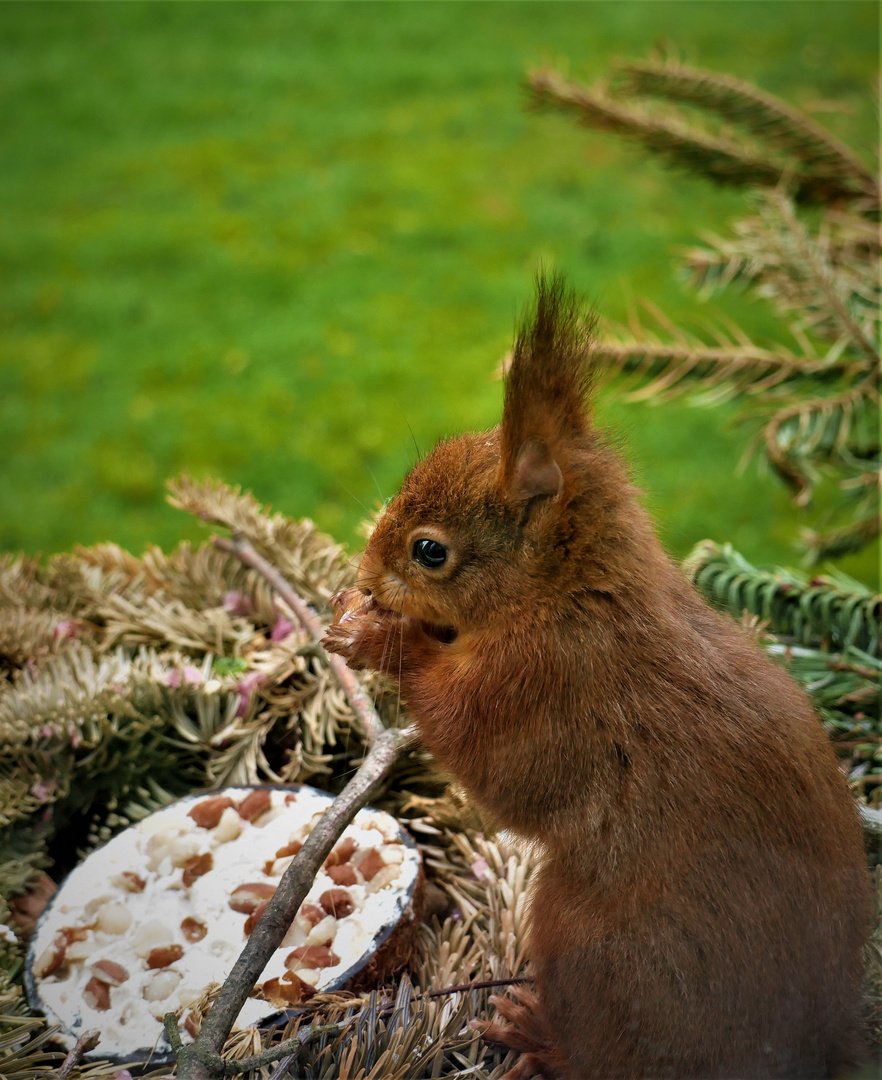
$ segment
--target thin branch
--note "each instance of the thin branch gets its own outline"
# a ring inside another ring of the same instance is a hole
[[[268,1080],[279,1080],[295,1061],[300,1051],[307,1042],[322,1034],[340,1034],[357,1019],[357,1015],[335,1024],[304,1026],[291,1038],[258,1054],[225,1063],[225,1075],[236,1075],[279,1062],[279,1067]],[[412,1001],[448,996],[452,994],[531,983],[535,980],[529,976],[521,976],[475,981],[437,989],[413,995]],[[393,1000],[379,1008],[379,1015],[387,1015],[395,1011],[396,1004]]]
[[[530,73],[528,80],[536,103],[573,111],[583,123],[591,127],[621,135],[642,143],[646,148],[665,157],[668,161],[702,172],[718,181],[732,184],[770,186],[780,183],[783,167],[757,154],[747,152],[736,143],[686,125],[679,115],[660,116],[622,103],[602,92],[592,91],[577,83],[568,81],[556,72],[547,69]]]
[[[878,404],[879,394],[877,387],[878,373],[874,371],[859,384],[837,395],[808,402],[797,402],[774,415],[763,427],[760,436],[764,443],[770,463],[794,491],[797,505],[805,505],[811,495],[813,483],[808,473],[800,467],[790,452],[797,445],[803,454],[813,452],[822,438],[822,430],[812,426],[813,422],[827,421],[837,409],[841,411],[844,424],[848,422],[856,406],[866,399]],[[794,421],[798,424],[794,440],[782,440],[781,434],[786,425]]]
[[[414,729],[385,730],[376,738],[366,759],[352,779],[323,815],[305,841],[301,850],[284,873],[277,889],[211,1007],[194,1044],[182,1048],[177,1055],[179,1080],[210,1080],[224,1074],[225,1065],[221,1056],[224,1044],[241,1009],[270,958],[279,946],[310,888],[316,875],[347,825],[380,786],[394,765],[401,750],[415,738]]]
[[[721,382],[732,384],[733,392],[753,393],[765,391],[790,380],[814,376],[828,376],[832,371],[851,370],[855,365],[844,363],[834,368],[822,361],[800,359],[782,349],[775,353],[756,346],[696,347],[636,340],[632,341],[602,341],[594,344],[592,356],[612,369],[635,373],[642,377],[655,376],[655,381],[630,395],[632,400],[639,400],[678,388],[683,393],[692,380],[711,385]]]
[[[413,1000],[417,1001],[422,999],[443,997],[456,993],[466,993],[483,989],[492,989],[502,987],[525,984],[534,982],[533,976],[519,976],[513,977],[474,981],[423,992],[413,995]],[[395,1006],[393,1002],[389,1002],[379,1010],[383,1014],[394,1011]]]
[[[57,1073],[57,1080],[65,1080],[76,1067],[81,1064],[83,1057],[97,1046],[100,1040],[101,1034],[99,1030],[86,1030],[77,1040],[75,1045],[65,1058]]]
[[[174,1013],[170,1012],[164,1015],[163,1020],[163,1025],[173,1053],[177,1058],[184,1045],[182,1041],[177,1021],[177,1017]]]
[[[176,1053],[179,1080],[207,1080],[241,1070],[223,1060],[222,1049],[237,1017],[270,958],[281,943],[323,863],[348,824],[385,780],[401,750],[415,738],[415,729],[386,730],[353,673],[339,656],[326,656],[329,664],[337,675],[372,744],[364,763],[317,823],[281,879],[277,889],[213,1003],[193,1044],[184,1048],[170,1029],[175,1020],[170,1015],[165,1022]],[[319,619],[274,566],[261,556],[241,534],[235,533],[232,539],[213,537],[215,548],[235,555],[265,578],[305,627],[320,653],[325,654],[318,641],[324,630]],[[261,1064],[281,1059],[288,1051],[275,1047],[262,1058]]]
[[[808,565],[815,566],[826,560],[834,558],[860,550],[882,533],[882,514],[875,512],[860,518],[846,526],[823,534],[813,530],[805,530],[803,534],[803,543],[808,555]]]
[[[797,218],[789,201],[780,190],[776,190],[767,196],[781,216],[796,244],[805,266],[811,271],[813,279],[842,326],[847,332],[856,346],[878,365],[882,360],[875,344],[867,335],[834,285],[831,268],[810,238],[805,228]]]
[[[820,178],[837,177],[853,180],[867,194],[878,197],[878,189],[875,178],[860,159],[828,130],[782,100],[749,83],[728,75],[681,65],[628,63],[622,67],[628,93],[651,94],[686,102],[716,112],[727,120],[740,124],[777,148],[792,154],[817,171]]]
[[[326,653],[319,643],[324,633],[324,627],[316,614],[294,590],[279,571],[267,560],[256,551],[252,544],[239,533],[234,533],[233,539],[214,536],[211,540],[217,549],[236,555],[246,564],[260,573],[292,611],[310,635],[318,652],[331,668],[339,681],[353,710],[364,728],[369,740],[374,740],[383,729],[383,725],[370,700],[354,673],[349,669],[341,656]]]
[[[323,1034],[340,1034],[356,1019],[352,1017],[339,1023],[324,1025],[307,1025],[299,1029],[294,1036],[255,1055],[233,1061],[225,1062],[225,1075],[230,1076],[237,1075],[278,1062],[279,1066],[268,1080],[281,1077],[297,1058],[300,1051],[307,1042]]]

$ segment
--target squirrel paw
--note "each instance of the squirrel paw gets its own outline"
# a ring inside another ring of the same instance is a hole
[[[399,622],[400,616],[388,609],[380,607],[372,597],[365,595],[355,588],[349,588],[337,594],[332,600],[335,611],[335,619],[320,642],[327,651],[341,655],[351,669],[379,668],[388,649],[389,636],[393,626]]]
[[[552,1034],[545,1021],[538,1000],[530,990],[522,986],[515,986],[510,991],[512,998],[492,995],[489,1001],[496,1007],[501,1018],[506,1022],[473,1023],[471,1026],[481,1031],[482,1037],[487,1042],[520,1052],[520,1056],[514,1066],[500,1080],[526,1080],[537,1075],[549,1080],[565,1080],[569,1075],[566,1061],[557,1048]]]

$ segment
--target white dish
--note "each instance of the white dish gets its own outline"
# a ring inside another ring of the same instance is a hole
[[[188,1007],[212,981],[222,983],[245,944],[249,912],[276,885],[293,857],[285,850],[302,842],[332,798],[313,788],[268,786],[227,789],[181,800],[130,827],[90,855],[69,874],[38,923],[28,955],[26,983],[31,1003],[61,1028],[60,1039],[71,1047],[83,1031],[98,1028],[102,1038],[93,1056],[125,1061],[168,1058],[170,1050],[160,1019],[166,1012],[178,1010],[186,1042]],[[321,870],[284,941],[267,964],[257,988],[240,1013],[237,1028],[259,1024],[317,991],[340,989],[364,966],[393,931],[412,900],[421,861],[414,843],[389,814],[365,808],[357,814]]]

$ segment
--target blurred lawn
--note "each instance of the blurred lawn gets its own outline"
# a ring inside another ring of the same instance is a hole
[[[660,168],[615,139],[582,131],[565,118],[528,113],[521,79],[526,66],[551,58],[590,80],[616,56],[642,57],[662,38],[682,47],[690,61],[752,79],[799,105],[822,108],[834,98],[845,110],[816,114],[870,160],[876,135],[872,91],[878,43],[878,7],[872,2],[602,2],[586,3],[0,4],[0,207],[0,548],[44,553],[109,539],[139,552],[148,541],[168,547],[203,530],[164,504],[163,481],[184,469],[239,484],[286,514],[311,517],[339,539],[353,544],[357,523],[381,496],[391,496],[415,453],[446,433],[494,424],[502,390],[492,376],[541,260],[560,266],[606,315],[620,320],[636,297],[647,296],[680,321],[708,314],[675,275],[673,252],[708,227],[720,230],[742,208],[741,196]],[[800,525],[818,524],[818,511],[798,518],[779,483],[753,466],[735,475],[747,436],[731,423],[734,409],[631,405],[612,386],[604,392],[600,419],[620,431],[668,546],[679,556],[705,536],[731,541],[755,560],[794,562],[791,542]],[[753,335],[774,335],[776,323],[764,307],[731,295],[721,305]],[[869,580],[876,566],[870,554],[842,561],[843,568]]]

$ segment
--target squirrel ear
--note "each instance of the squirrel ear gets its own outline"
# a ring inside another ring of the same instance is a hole
[[[562,488],[561,454],[568,444],[589,434],[591,368],[589,363],[591,318],[582,312],[577,297],[567,289],[562,277],[539,274],[537,281],[537,301],[535,312],[524,324],[517,337],[506,382],[501,430],[501,456],[500,475],[503,488],[511,493],[526,492],[536,495],[557,495]]]
[[[512,486],[510,493],[513,498],[526,501],[535,497],[553,497],[559,495],[563,488],[563,478],[561,470],[546,444],[540,440],[531,438],[524,442],[518,452]]]

